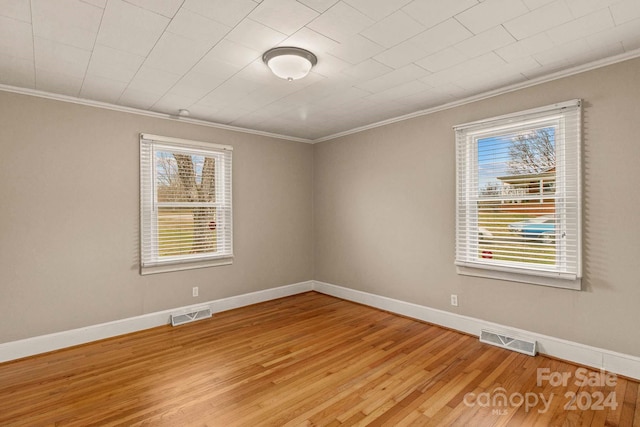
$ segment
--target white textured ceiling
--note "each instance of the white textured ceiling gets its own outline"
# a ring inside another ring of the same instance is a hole
[[[191,118],[307,139],[315,139],[466,98],[493,89],[523,82],[566,69],[640,48],[640,0],[212,0],[0,0],[0,83],[175,115],[179,109],[190,109]],[[292,83],[274,77],[260,59],[264,51],[278,45],[304,47],[318,55],[318,64],[307,78]]]

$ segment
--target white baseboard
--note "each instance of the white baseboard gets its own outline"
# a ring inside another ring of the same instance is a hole
[[[620,353],[528,331],[428,307],[377,295],[313,280],[313,289],[318,292],[416,319],[474,335],[479,337],[481,329],[488,329],[495,332],[504,333],[517,337],[529,338],[537,341],[538,349],[540,353],[568,361],[621,375],[635,379],[640,379],[640,357]]]
[[[601,369],[635,379],[640,379],[640,358],[545,335],[540,334],[428,307],[318,281],[307,281],[294,284],[167,310],[91,326],[0,344],[0,363],[142,330],[169,324],[171,313],[188,312],[193,309],[209,307],[213,313],[219,312],[314,290],[322,293],[431,323],[477,336],[481,329],[488,329],[493,331],[536,340],[540,352],[547,355],[594,368]]]
[[[56,333],[0,344],[0,363],[90,342],[125,334],[168,324],[172,313],[188,312],[192,309],[210,307],[212,312],[215,313],[275,299],[313,290],[313,281],[309,281],[250,293],[202,303],[147,314],[119,320]]]

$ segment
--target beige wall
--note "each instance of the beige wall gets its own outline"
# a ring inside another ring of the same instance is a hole
[[[312,145],[270,138],[8,93],[0,92],[0,315],[0,343],[104,322],[299,282],[312,279]],[[139,230],[139,149],[138,136],[140,132],[226,144],[234,146],[234,248],[236,256],[233,265],[141,277],[138,272]],[[191,297],[191,286],[199,286],[200,297]]]
[[[640,332],[637,326],[640,301],[640,142],[640,60],[634,60],[422,117],[389,125],[313,146],[305,144],[8,93],[0,92],[0,314],[0,343],[55,332],[314,279],[634,355],[640,356]],[[456,275],[453,263],[455,186],[453,125],[574,98],[584,98],[584,216],[584,291],[580,292]],[[236,257],[233,265],[142,277],[138,274],[139,221],[138,132],[229,144],[234,147],[234,240]],[[458,293],[461,305],[455,309],[448,304],[450,294]],[[200,298],[191,298],[191,286],[200,286]]]
[[[444,111],[314,145],[314,279],[360,290],[629,354],[640,356],[640,193],[640,59],[618,64]],[[584,99],[584,292],[456,275],[454,266],[455,200],[454,125],[493,116],[567,100],[575,98]],[[449,306],[449,294],[459,294],[460,307]]]

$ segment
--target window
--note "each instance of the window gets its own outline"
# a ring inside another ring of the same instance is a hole
[[[230,264],[233,256],[232,243],[232,147],[145,134],[140,135],[141,185],[141,273],[145,274],[217,265]]]
[[[457,175],[456,264],[460,274],[479,276],[575,289],[580,289],[581,266],[580,155],[581,101],[575,100],[563,103],[471,123],[456,126]]]

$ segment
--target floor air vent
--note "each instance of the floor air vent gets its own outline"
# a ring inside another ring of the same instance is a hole
[[[184,324],[211,317],[212,315],[210,308],[202,308],[191,312],[171,315],[171,322],[172,326],[176,326]]]
[[[485,330],[481,330],[480,340],[481,342],[497,346],[503,348],[526,354],[531,356],[535,356],[537,352],[536,345],[536,341],[525,340],[508,336]]]

